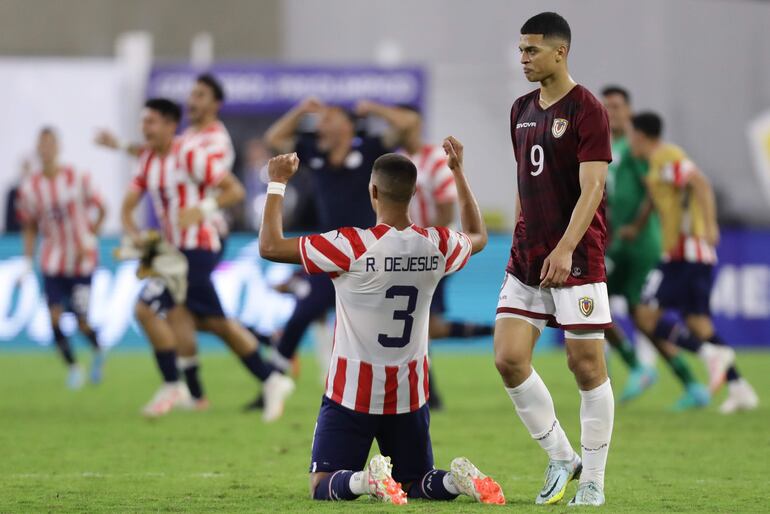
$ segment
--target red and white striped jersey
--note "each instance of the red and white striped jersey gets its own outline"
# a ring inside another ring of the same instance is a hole
[[[38,171],[26,177],[20,186],[18,194],[18,214],[23,223],[36,222],[42,238],[40,257],[40,263],[43,274],[56,276],[83,277],[92,274],[98,262],[97,237],[94,231],[91,208],[103,205],[103,201],[94,188],[89,175],[85,173],[77,173],[71,166],[62,166],[59,172],[49,177]]]
[[[226,174],[230,173],[234,159],[233,147],[228,132],[222,123],[218,121],[209,127],[199,131],[189,128],[180,136],[176,138],[170,152],[163,157],[148,149],[141,154],[139,164],[131,185],[137,191],[149,193],[156,213],[166,238],[180,249],[201,249],[217,252],[221,247],[219,233],[212,218],[183,230],[179,225],[179,213],[182,209],[195,206],[209,196],[214,196],[218,184]]]
[[[415,155],[403,154],[414,163],[417,169],[417,178],[416,193],[410,205],[410,216],[413,222],[419,226],[429,226],[434,224],[437,213],[437,205],[445,203],[456,202],[457,194],[454,177],[447,165],[447,157],[442,147],[437,145],[426,145]]]
[[[322,234],[300,237],[299,242],[303,266],[308,273],[330,273],[336,292],[336,322],[331,363],[327,378],[326,397],[354,411],[372,414],[401,414],[419,409],[428,400],[428,321],[430,304],[436,286],[443,276],[459,271],[467,262],[471,253],[471,241],[466,235],[446,228],[423,228],[413,225],[401,231],[382,223],[370,229],[344,228]]]

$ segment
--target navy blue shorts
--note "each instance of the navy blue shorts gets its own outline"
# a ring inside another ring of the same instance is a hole
[[[430,309],[430,314],[444,314],[446,311],[446,305],[445,301],[446,293],[446,284],[450,276],[446,276],[439,281],[434,292]]]
[[[652,271],[648,277],[643,294],[643,302],[652,303],[665,310],[674,310],[683,315],[710,315],[710,297],[713,284],[713,266],[709,264],[684,262],[664,262],[659,265],[657,269]]]
[[[182,250],[188,261],[188,284],[186,306],[194,315],[201,317],[225,317],[219,298],[212,280],[211,275],[216,267],[219,260],[219,253],[203,250]],[[162,280],[150,278],[145,284],[140,294],[140,301],[148,305],[158,314],[166,314],[175,304],[173,298]]]
[[[225,317],[225,315],[213,282],[211,276],[219,261],[220,255],[215,252],[203,250],[182,250],[188,261],[188,286],[186,306],[194,315],[201,317]]]
[[[435,466],[429,432],[430,416],[428,404],[413,412],[394,415],[377,415],[360,413],[344,407],[326,397],[323,397],[314,433],[310,472],[331,472],[339,470],[362,471],[366,465],[373,441],[377,441],[381,454],[391,458],[394,479],[404,484],[420,479]]]
[[[59,306],[79,316],[87,316],[90,298],[91,280],[91,276],[79,277],[75,277],[44,275],[43,280],[44,290],[49,307],[55,306]]]

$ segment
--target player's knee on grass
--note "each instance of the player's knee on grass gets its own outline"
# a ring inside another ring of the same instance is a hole
[[[309,478],[309,488],[310,498],[313,499],[315,495],[315,491],[322,479],[331,474],[327,472],[316,472],[314,473],[310,473]]]
[[[568,365],[574,376],[578,385],[581,390],[590,390],[600,385],[606,381],[607,377],[606,364],[604,358],[603,340],[599,339],[575,339],[573,340],[567,339],[566,342]]]

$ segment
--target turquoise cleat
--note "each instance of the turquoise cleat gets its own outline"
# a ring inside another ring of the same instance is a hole
[[[646,390],[656,383],[658,376],[657,370],[651,367],[639,366],[631,371],[627,382],[619,399],[620,403],[626,403],[638,397]]]
[[[83,386],[84,380],[82,371],[78,365],[74,364],[75,365],[71,365],[68,371],[67,382],[67,387],[72,390],[80,390]]]
[[[710,403],[711,397],[707,388],[701,384],[696,382],[688,385],[685,394],[675,403],[671,409],[676,412],[680,412],[697,408],[702,408],[707,407]]]
[[[96,384],[101,384],[103,377],[103,370],[106,357],[104,350],[99,350],[94,353],[94,355],[90,371],[90,379],[91,383]]]

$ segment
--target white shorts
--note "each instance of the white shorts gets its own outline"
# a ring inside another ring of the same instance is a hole
[[[497,309],[497,319],[511,317],[523,319],[529,322],[541,331],[548,325],[570,331],[601,331],[612,326],[609,301],[606,283],[594,283],[562,288],[542,288],[525,285],[514,276],[507,272],[500,293]]]

